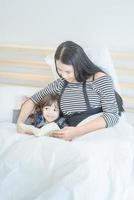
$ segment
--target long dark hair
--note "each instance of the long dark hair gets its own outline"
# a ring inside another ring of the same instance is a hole
[[[84,51],[82,47],[75,43],[71,41],[67,41],[62,43],[58,46],[58,47],[55,53],[55,64],[58,75],[59,74],[57,69],[56,60],[60,60],[63,64],[70,65],[72,65],[74,69],[74,71],[75,79],[79,82],[84,82],[88,79],[93,75],[98,72],[105,72],[102,70],[91,61],[88,57]]]

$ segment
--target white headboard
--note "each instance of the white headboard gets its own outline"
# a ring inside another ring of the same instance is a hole
[[[33,47],[18,45],[1,45],[0,48],[0,83],[5,84],[9,84],[27,86],[43,87],[53,80],[54,80],[50,66],[45,62],[45,57],[54,51],[54,49],[50,48]]]

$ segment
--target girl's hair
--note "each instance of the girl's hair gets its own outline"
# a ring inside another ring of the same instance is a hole
[[[74,69],[74,71],[75,79],[79,82],[83,82],[85,81],[93,75],[98,72],[105,72],[102,70],[91,61],[86,54],[82,48],[77,44],[71,41],[68,41],[61,43],[58,47],[55,53],[55,64],[57,72],[59,75],[57,67],[56,60],[60,60],[63,64],[70,65],[72,65]]]
[[[43,111],[43,107],[47,106],[51,106],[54,102],[57,102],[59,106],[59,95],[55,94],[49,94],[45,96],[41,102],[36,105],[35,106],[35,110],[38,109],[40,109],[41,113]]]
[[[51,106],[54,102],[58,102],[57,103],[59,107],[59,95],[55,94],[49,94],[45,96],[42,101],[34,106],[34,111],[33,112],[29,117],[31,118],[33,126],[34,125],[35,125],[36,116],[39,114],[39,115],[42,114],[43,110],[44,107],[47,106]]]

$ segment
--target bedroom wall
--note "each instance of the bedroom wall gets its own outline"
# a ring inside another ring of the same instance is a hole
[[[112,50],[134,50],[134,41],[133,37],[134,33],[134,11],[133,13],[134,5],[134,0],[114,0],[110,1],[104,0],[99,1],[95,0],[94,1],[88,0],[67,0],[69,1],[59,0],[54,1],[48,0],[25,0],[21,1],[13,0],[0,0],[0,44],[20,44],[33,45],[46,46],[50,47],[57,46],[61,42],[65,40],[73,40],[85,46],[95,45],[106,46]]]

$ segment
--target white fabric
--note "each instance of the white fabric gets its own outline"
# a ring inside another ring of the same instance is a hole
[[[134,196],[134,130],[122,117],[119,123],[114,128],[102,129],[91,134],[87,134],[71,142],[66,142],[59,139],[48,137],[38,137],[22,134],[17,134],[15,124],[7,123],[0,123],[0,199],[3,200],[77,200],[132,200]],[[95,116],[82,122],[84,123],[88,120],[92,120]]]

